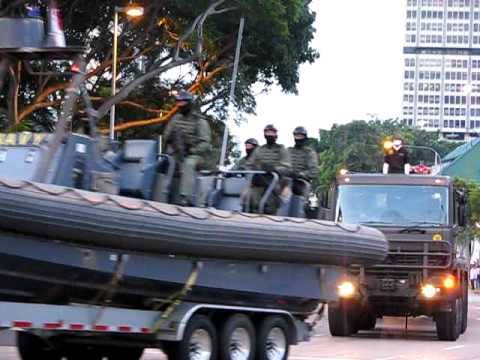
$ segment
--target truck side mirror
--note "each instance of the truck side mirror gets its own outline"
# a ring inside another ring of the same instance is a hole
[[[466,217],[467,217],[465,204],[461,204],[459,205],[458,214],[458,225],[463,227],[464,226],[466,225],[467,221],[466,222]]]

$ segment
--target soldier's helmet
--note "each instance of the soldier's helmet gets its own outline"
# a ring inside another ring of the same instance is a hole
[[[271,131],[275,132],[276,133],[278,132],[277,128],[272,124],[268,124],[270,125],[266,125],[264,129],[264,132]]]
[[[185,90],[181,90],[175,97],[176,102],[177,101],[181,101],[192,102],[194,99],[193,95],[189,93],[189,92]]]
[[[245,143],[246,144],[255,145],[253,146],[258,146],[258,141],[254,138],[250,138],[246,140]]]
[[[306,137],[307,137],[307,131],[305,127],[301,126],[294,128],[293,134],[294,136],[297,135],[302,135]]]

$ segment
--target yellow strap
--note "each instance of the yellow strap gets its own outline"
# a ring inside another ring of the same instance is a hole
[[[199,275],[199,271],[200,267],[199,263],[195,263],[193,268],[182,289],[168,298],[166,302],[171,302],[171,303],[155,323],[152,329],[154,333],[159,331],[164,322],[169,318],[177,307],[182,303],[183,299],[191,290],[194,285],[195,285]]]

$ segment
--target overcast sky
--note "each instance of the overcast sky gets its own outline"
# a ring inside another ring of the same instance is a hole
[[[302,66],[301,70],[298,96],[283,94],[277,87],[268,94],[258,97],[257,116],[250,118],[247,124],[242,124],[241,129],[231,129],[242,143],[247,137],[255,137],[263,142],[262,128],[270,122],[278,126],[280,142],[292,146],[292,130],[299,125],[306,126],[311,136],[317,136],[319,129],[329,129],[333,123],[345,123],[355,119],[368,119],[375,115],[382,119],[399,117],[401,108],[403,63],[402,52],[404,42],[405,10],[405,0],[313,0],[311,7],[317,14],[316,26],[317,31],[313,45],[320,53],[320,57],[314,64]]]

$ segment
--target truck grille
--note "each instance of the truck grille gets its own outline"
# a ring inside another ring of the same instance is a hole
[[[452,260],[451,245],[448,241],[415,240],[395,240],[390,242],[390,248],[386,260],[381,264],[375,265],[374,268],[421,269],[441,269],[448,268],[451,264]]]

